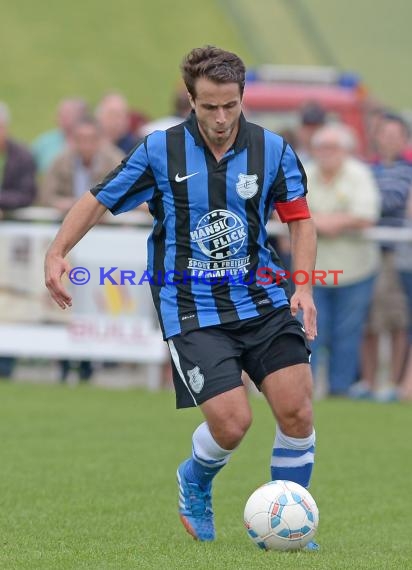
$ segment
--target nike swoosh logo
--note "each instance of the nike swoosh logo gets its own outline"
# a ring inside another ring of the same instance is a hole
[[[200,173],[198,172],[196,172],[186,176],[180,177],[178,173],[177,173],[175,177],[175,181],[178,182],[178,183],[188,179]]]

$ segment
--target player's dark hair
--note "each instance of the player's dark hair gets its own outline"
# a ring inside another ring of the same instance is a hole
[[[245,67],[243,61],[235,54],[213,46],[209,45],[201,48],[196,48],[186,55],[181,66],[182,76],[188,91],[195,100],[196,96],[195,84],[197,79],[203,77],[216,83],[238,83],[241,97],[243,96],[245,81]]]

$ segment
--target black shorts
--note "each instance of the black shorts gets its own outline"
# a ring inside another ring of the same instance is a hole
[[[241,373],[244,369],[259,390],[262,381],[268,374],[289,366],[310,362],[310,350],[301,323],[291,315],[289,307],[282,307],[266,315],[210,327],[205,327],[174,336],[167,340],[172,359],[173,378],[176,394],[177,408],[184,408],[198,405],[217,395],[242,385]]]

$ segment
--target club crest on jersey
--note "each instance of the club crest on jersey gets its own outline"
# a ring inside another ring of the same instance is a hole
[[[239,196],[244,199],[248,199],[252,197],[257,193],[259,188],[257,183],[258,177],[256,174],[249,175],[245,174],[238,174],[238,180],[236,184],[236,190]]]
[[[187,373],[189,379],[189,383],[193,391],[194,392],[198,394],[202,389],[204,385],[204,377],[202,373],[200,372],[200,368],[197,366],[191,370],[188,370]]]

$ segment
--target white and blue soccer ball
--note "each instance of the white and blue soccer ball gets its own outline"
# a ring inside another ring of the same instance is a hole
[[[294,482],[282,480],[276,480],[263,485],[253,492],[246,504],[244,512],[244,523],[249,536],[258,547],[267,550],[294,550],[302,548],[312,539],[317,529],[319,520],[319,512],[315,501],[307,489]]]

